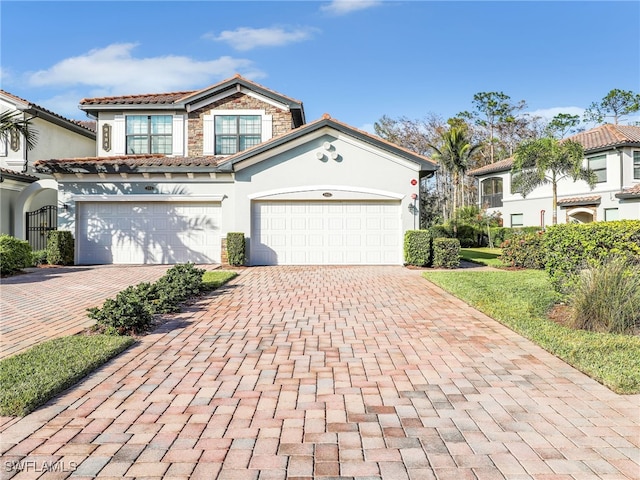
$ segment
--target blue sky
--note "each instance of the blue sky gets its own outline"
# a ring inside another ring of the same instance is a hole
[[[86,119],[76,105],[85,97],[200,89],[239,73],[285,95],[303,101],[308,122],[326,113],[341,121],[371,131],[373,123],[384,115],[419,119],[432,112],[446,119],[472,107],[473,94],[485,91],[503,91],[515,101],[526,100],[529,111],[548,116],[556,112],[579,113],[592,102],[602,99],[612,88],[640,91],[640,1],[586,1],[469,2],[387,1],[198,1],[150,1],[40,2],[3,0],[1,6],[1,88],[70,118]]]

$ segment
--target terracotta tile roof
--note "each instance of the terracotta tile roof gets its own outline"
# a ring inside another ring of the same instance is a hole
[[[599,204],[601,200],[601,196],[597,195],[593,195],[591,196],[571,197],[559,199],[557,202],[559,206],[569,206],[593,204]]]
[[[0,176],[7,176],[19,181],[22,180],[29,182],[33,182],[39,180],[39,178],[35,176],[28,174],[0,167]]]
[[[616,197],[621,198],[640,198],[640,183],[638,183],[631,187],[624,189],[620,193],[616,194]]]
[[[606,124],[595,128],[566,138],[582,144],[586,154],[592,151],[602,150],[616,146],[636,145],[640,146],[640,127],[636,126]],[[474,176],[478,176],[496,172],[510,170],[513,164],[513,158],[512,157],[469,171],[468,174]]]
[[[123,166],[131,168],[148,167],[214,167],[218,165],[224,157],[207,156],[197,157],[174,157],[157,154],[151,155],[127,155],[107,157],[90,157],[61,159],[39,160],[34,163],[34,167],[40,171],[60,171],[75,168],[88,168],[100,170],[100,166]]]
[[[180,91],[182,92],[144,94],[117,96],[89,98],[85,98],[80,101],[80,105],[119,105],[128,104],[132,105],[165,104],[172,104],[186,95],[189,94],[196,93],[193,91]]]
[[[43,107],[28,101],[22,98],[12,94],[4,90],[0,89],[0,94],[10,98],[17,102],[25,105],[27,111],[32,110],[36,110],[47,114],[57,118],[65,122],[67,122],[92,132],[95,133],[95,122],[80,121],[72,119],[67,118],[56,113]],[[94,123],[93,128],[87,124]]]
[[[80,101],[80,105],[137,105],[164,104],[168,105],[186,102],[192,97],[194,97],[209,90],[214,90],[236,79],[278,96],[286,99],[293,103],[303,103],[247,79],[239,75],[234,76],[199,90],[195,90],[165,93],[144,94],[105,97],[89,98],[85,98]]]
[[[513,157],[508,158],[475,169],[468,172],[469,175],[474,176],[478,176],[501,171],[510,170],[513,164]]]
[[[636,126],[622,125],[605,124],[584,132],[579,133],[567,138],[582,144],[586,152],[603,149],[610,147],[632,144],[636,143],[640,145],[640,127]]]
[[[200,93],[205,92],[209,90],[213,90],[223,85],[236,79],[238,79],[246,83],[270,93],[288,100],[293,103],[303,104],[301,101],[285,95],[262,85],[254,81],[249,80],[243,77],[239,74],[237,74],[232,77],[221,81],[217,83],[186,95],[180,100],[184,101],[188,100],[188,98],[192,96],[196,96]]]

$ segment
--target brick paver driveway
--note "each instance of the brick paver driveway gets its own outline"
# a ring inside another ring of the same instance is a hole
[[[618,396],[516,334],[423,280],[418,272],[396,267],[266,267],[246,269],[233,282],[169,321],[138,344],[45,407],[20,420],[5,420],[2,436],[4,477],[17,473],[11,462],[22,461],[19,478],[35,478],[45,461],[58,467],[57,476],[236,479],[446,479],[639,479],[639,396]]]
[[[105,299],[113,296],[126,287],[145,281],[151,282],[156,280],[164,274],[169,267],[165,265],[125,266],[85,266],[30,269],[29,273],[3,278],[0,287],[0,359],[15,354],[47,339],[77,333],[95,323],[86,316],[86,308],[100,306]]]

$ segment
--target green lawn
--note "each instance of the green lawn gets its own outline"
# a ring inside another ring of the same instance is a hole
[[[76,383],[85,376],[134,343],[132,337],[101,335],[73,335],[44,342],[24,352],[0,361],[0,415],[25,415],[44,403],[55,395]]]
[[[62,391],[71,386],[134,343],[134,339],[128,336],[96,335],[73,335],[44,342],[24,352],[0,361],[0,415],[9,416],[17,416],[26,415]],[[233,271],[216,270],[203,273],[203,286],[205,291],[214,290],[239,274]]]
[[[505,267],[504,263],[498,258],[501,254],[501,249],[497,248],[460,248],[460,254],[463,260],[494,267]]]
[[[640,393],[640,337],[598,333],[570,329],[547,319],[547,313],[556,301],[556,295],[544,271],[530,270],[513,271],[486,271],[424,272],[422,276],[534,342],[617,393],[632,394]]]
[[[219,270],[214,270],[212,271],[206,271],[203,275],[203,285],[205,290],[213,290],[219,287],[238,275],[239,274],[233,271]]]

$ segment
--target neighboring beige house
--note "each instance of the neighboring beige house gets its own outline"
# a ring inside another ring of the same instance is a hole
[[[568,138],[583,144],[585,155],[585,165],[594,171],[598,179],[595,188],[591,190],[585,181],[561,180],[558,185],[558,223],[576,222],[583,223],[603,220],[640,219],[640,127],[606,124]],[[552,198],[551,185],[539,187],[524,198],[520,193],[513,191],[511,169],[514,161],[510,158],[470,171],[469,174],[476,177],[479,183],[479,205],[490,213],[500,212],[505,226],[509,227],[526,226],[546,226],[552,223]]]
[[[27,150],[23,136],[12,135],[4,141],[0,141],[0,233],[9,234],[21,239],[28,239],[34,248],[45,248],[46,229],[55,228],[57,200],[57,183],[51,176],[33,171],[34,161],[50,158],[54,156],[78,156],[93,155],[96,147],[96,138],[95,131],[85,123],[67,119],[50,111],[0,89],[0,111],[20,111],[23,119],[31,119],[31,128],[37,132],[37,142],[35,148]],[[30,216],[32,229],[27,229],[27,213],[41,211]]]
[[[420,178],[432,175],[437,167],[431,160],[340,122],[327,115],[307,125],[302,103],[237,75],[199,91],[86,99],[81,101],[80,108],[96,119],[98,140],[95,157],[40,160],[36,165],[39,172],[52,174],[59,181],[59,228],[72,231],[76,239],[76,260],[77,264],[216,263],[222,260],[223,241],[228,232],[243,232],[247,238],[248,262],[253,265],[298,264],[403,264],[403,232],[417,227]]]

